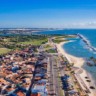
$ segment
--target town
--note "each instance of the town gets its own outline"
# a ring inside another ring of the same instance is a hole
[[[75,68],[73,63],[69,63],[68,59],[60,53],[56,45],[56,41],[57,43],[60,42],[65,41],[67,40],[62,40],[63,37],[72,37],[70,36],[62,36],[52,37],[43,35],[39,37],[38,35],[33,35],[32,39],[34,37],[37,39],[35,40],[39,40],[37,38],[46,38],[49,40],[43,39],[46,40],[36,45],[31,45],[32,41],[25,46],[24,45],[25,40],[18,51],[18,49],[12,50],[5,54],[0,55],[0,96],[90,96],[87,94],[91,92],[90,91],[84,83],[81,78],[74,70],[78,70],[78,68]],[[3,37],[1,37],[2,42],[4,39],[5,41],[5,38]],[[4,48],[5,43],[3,41],[3,44],[1,43],[3,46]],[[83,87],[80,81],[80,78],[83,83]],[[6,39],[10,40],[9,39],[9,35]],[[14,40],[12,39],[14,38],[10,37],[11,40]]]
[[[0,0],[0,96],[96,96],[96,0]]]

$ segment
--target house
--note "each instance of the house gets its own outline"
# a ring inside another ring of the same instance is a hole
[[[26,96],[22,91],[18,91],[17,94],[17,96]]]
[[[35,93],[31,94],[31,96],[41,96],[41,94],[39,93]]]
[[[35,85],[33,89],[32,88],[32,93],[40,93],[41,95],[42,96],[46,96],[47,92],[46,87],[46,85]]]
[[[35,83],[41,85],[39,84],[44,85],[45,85],[47,81],[46,79],[42,79],[38,81]]]

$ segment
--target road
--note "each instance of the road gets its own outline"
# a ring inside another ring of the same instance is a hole
[[[55,96],[60,96],[60,89],[61,87],[60,86],[58,77],[59,77],[58,69],[55,57],[56,56],[52,55],[49,57],[50,68],[49,66],[50,70],[49,77],[49,85],[50,83],[49,87],[50,85],[49,89],[50,87],[50,92],[48,93],[52,93],[48,96],[51,96],[51,94],[55,94],[54,95]],[[52,95],[52,96],[53,96],[53,95]]]
[[[49,57],[49,61],[47,70],[48,72],[47,73],[49,78],[48,79],[48,91],[49,95],[47,96],[61,96],[62,85],[61,87],[60,82],[59,72],[57,71],[59,71],[59,67],[62,67],[60,66],[56,66],[60,64],[60,62],[57,62],[56,57],[57,59],[59,54],[57,53],[46,53],[42,51],[44,51],[44,45],[41,45],[39,48],[39,52],[43,52],[44,54]],[[49,39],[49,42],[54,45],[54,48],[56,48],[55,44],[52,42],[52,39]],[[62,76],[65,76],[63,74],[63,70],[61,73],[62,73]]]

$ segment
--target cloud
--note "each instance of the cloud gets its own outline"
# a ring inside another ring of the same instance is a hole
[[[85,24],[88,26],[96,26],[96,22],[90,22]]]
[[[75,28],[96,28],[96,22],[95,21],[93,22],[81,22],[71,23],[64,26]]]

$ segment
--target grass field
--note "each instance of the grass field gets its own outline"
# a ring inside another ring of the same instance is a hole
[[[67,38],[75,38],[77,36],[73,35],[66,35],[62,36],[55,36],[53,40],[54,43],[59,43],[69,41]]]
[[[3,54],[5,54],[11,51],[10,49],[4,48],[0,48],[0,55]]]
[[[56,50],[52,49],[48,49],[50,50],[46,50],[46,52],[51,53],[56,53]]]
[[[45,36],[39,35],[41,36],[35,35],[29,35],[31,36],[27,35],[21,35],[23,36],[19,35],[16,35],[12,36],[7,36],[0,38],[0,48],[7,48],[6,49],[8,48],[8,49],[12,50],[25,48],[23,47],[25,46],[26,47],[27,46],[31,44],[31,45],[35,45],[40,46],[42,44],[46,43],[48,40],[49,39]],[[5,52],[5,54],[7,50],[6,50],[4,49],[4,52],[3,49],[2,50],[1,53],[1,54]]]
[[[36,45],[40,45],[48,41],[49,40],[45,39],[40,40],[42,39],[36,40],[35,39],[33,40],[23,42],[19,42],[19,44],[30,45],[28,44]]]
[[[75,38],[77,36],[75,35],[66,35],[62,36],[55,36],[53,42],[55,43],[59,43],[69,41],[67,38]]]
[[[65,40],[55,39],[52,41],[55,43],[59,43],[68,41],[69,40]]]

